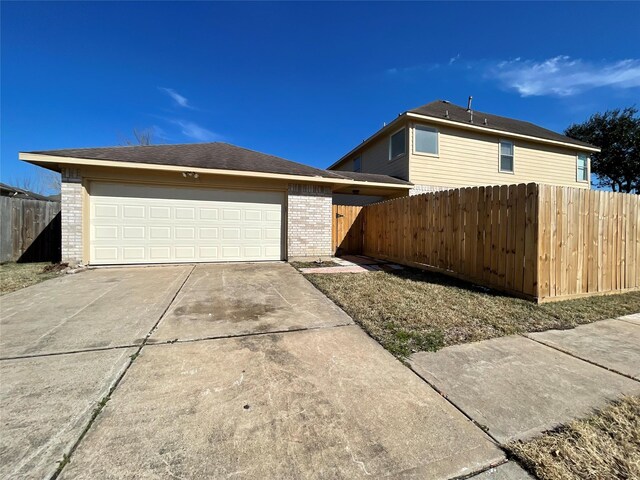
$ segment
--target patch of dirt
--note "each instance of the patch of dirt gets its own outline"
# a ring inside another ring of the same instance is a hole
[[[45,265],[43,269],[43,273],[56,272],[61,272],[65,270],[69,267],[69,263],[57,263],[53,264]]]
[[[299,270],[305,268],[315,268],[334,267],[341,266],[337,263],[332,261],[315,261],[313,262],[291,262],[290,264],[295,268]]]

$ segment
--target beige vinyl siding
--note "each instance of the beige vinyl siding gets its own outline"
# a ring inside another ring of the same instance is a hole
[[[382,174],[396,177],[402,179],[407,180],[409,175],[408,160],[409,156],[408,154],[409,130],[407,125],[405,125],[406,130],[407,148],[406,146],[407,153],[389,162],[389,144],[390,136],[400,130],[403,126],[398,126],[384,135],[352,153],[345,161],[333,168],[334,170],[353,171],[353,159],[359,156],[361,157],[361,173],[367,173]]]
[[[429,126],[436,127],[439,132],[439,152],[438,156],[417,154],[413,152],[414,130],[410,136],[410,170],[409,181],[417,185],[427,185],[447,187],[471,186],[535,182],[556,185],[589,188],[589,183],[577,181],[577,150],[552,146],[509,138],[502,138],[514,144],[514,172],[499,172],[499,145],[501,137],[497,135],[489,135],[423,123]]]

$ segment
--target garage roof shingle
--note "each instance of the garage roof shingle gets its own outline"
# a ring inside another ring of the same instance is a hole
[[[354,174],[350,172],[329,171],[229,144],[220,142],[212,143],[176,144],[139,146],[127,146],[36,151],[27,153],[53,156],[134,163],[213,169],[293,175],[334,179],[349,179],[359,181],[404,185],[411,185],[410,183],[387,175],[365,174]]]

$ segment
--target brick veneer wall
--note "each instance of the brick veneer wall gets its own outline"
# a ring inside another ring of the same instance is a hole
[[[78,169],[62,168],[61,191],[61,213],[62,261],[75,265],[82,263],[83,258],[82,227],[82,181],[80,173]]]
[[[314,185],[290,184],[288,188],[288,259],[328,257],[332,255],[331,239],[332,235],[332,193],[330,187]]]

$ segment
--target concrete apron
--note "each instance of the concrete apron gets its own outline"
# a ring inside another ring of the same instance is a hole
[[[195,340],[274,332],[288,331],[353,324],[351,318],[310,284],[307,280],[288,264],[270,263],[253,264],[232,264],[198,265],[170,307],[158,328],[150,339],[150,344],[179,340]]]

